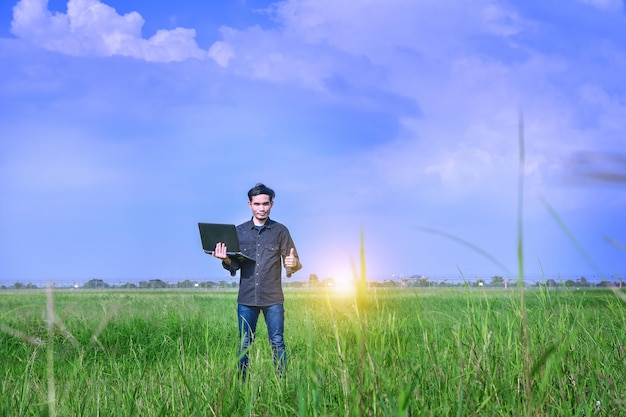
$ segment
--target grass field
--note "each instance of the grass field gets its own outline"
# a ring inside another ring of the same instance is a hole
[[[244,384],[237,374],[236,291],[8,291],[0,292],[0,415],[7,416],[503,416],[626,416],[626,303],[611,290],[575,291],[559,290],[475,290],[388,290],[368,293],[367,304],[356,303],[354,297],[317,290],[290,290],[286,292],[286,340],[288,352],[288,370],[282,378],[276,378],[264,324],[260,325],[256,343],[252,346],[250,378]]]

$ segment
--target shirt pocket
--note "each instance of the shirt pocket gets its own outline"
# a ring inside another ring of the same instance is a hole
[[[276,257],[276,256],[280,257],[281,253],[280,252],[280,247],[278,244],[274,243],[268,243],[264,245],[265,256],[266,255],[268,259],[270,259]]]
[[[255,246],[253,245],[241,245],[240,248],[241,253],[252,259],[256,258],[255,257]]]

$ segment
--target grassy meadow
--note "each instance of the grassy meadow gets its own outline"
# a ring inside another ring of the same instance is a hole
[[[237,371],[236,291],[139,291],[37,290],[0,292],[0,416],[491,416],[626,416],[626,306],[624,294],[606,290],[579,291],[563,289],[503,290],[467,289],[369,291],[366,303],[357,303],[354,296],[318,290],[286,290],[286,339],[289,369],[281,378],[276,377],[264,322],[260,322],[256,342],[251,349],[251,368],[248,381],[241,381]]]

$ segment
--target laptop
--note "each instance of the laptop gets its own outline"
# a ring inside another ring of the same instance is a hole
[[[240,252],[238,237],[236,231],[235,225],[231,224],[207,223],[198,223],[202,246],[205,253],[212,255],[218,242],[223,242],[227,248],[227,255],[242,260],[254,260]]]

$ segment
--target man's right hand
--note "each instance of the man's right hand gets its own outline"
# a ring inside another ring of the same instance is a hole
[[[221,260],[227,265],[230,265],[230,259],[227,254],[227,249],[226,245],[222,242],[218,242],[212,256],[213,256]]]

